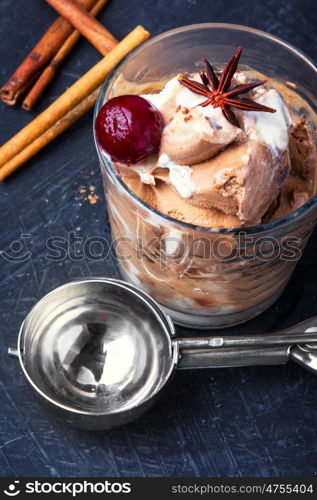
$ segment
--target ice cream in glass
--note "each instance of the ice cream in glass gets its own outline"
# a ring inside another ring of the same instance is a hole
[[[159,301],[176,322],[188,326],[203,328],[223,327],[244,321],[260,313],[277,299],[288,281],[316,221],[316,183],[315,104],[303,81],[281,65],[272,71],[270,60],[267,72],[258,62],[260,47],[251,50],[245,42],[246,37],[260,38],[286,52],[290,50],[268,35],[256,31],[228,25],[198,25],[173,31],[147,44],[151,53],[154,49],[171,52],[179,38],[191,41],[192,62],[184,55],[170,72],[170,62],[160,76],[146,58],[147,75],[140,67],[133,80],[128,71],[116,71],[97,105],[95,127],[95,135],[102,169],[111,226],[121,272],[124,278],[143,289]],[[227,40],[214,62],[212,57],[218,50],[206,42],[208,35],[218,38],[225,31]],[[224,53],[230,53],[229,60],[218,59]],[[233,47],[235,37],[244,46]],[[300,54],[302,66],[308,65]],[[242,60],[249,53],[250,62]]]

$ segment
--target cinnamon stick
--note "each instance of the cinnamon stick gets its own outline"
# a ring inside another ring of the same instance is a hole
[[[19,153],[4,165],[0,170],[0,181],[4,180],[38,152],[49,143],[61,134],[80,118],[84,114],[93,107],[98,97],[101,88],[99,87],[72,109],[63,117]]]
[[[105,55],[116,45],[117,41],[108,30],[101,25],[96,19],[83,8],[77,4],[75,0],[46,0],[50,5],[66,19],[104,55]]]
[[[43,112],[0,148],[0,167],[4,169],[6,164],[39,137],[100,86],[110,71],[117,65],[120,60],[136,47],[150,37],[150,33],[145,30],[142,26],[138,26],[129,34],[105,57],[69,88],[53,103]],[[45,142],[42,147],[46,144]]]
[[[32,50],[10,78],[6,84],[0,90],[0,97],[2,101],[9,105],[15,105],[20,96],[30,87],[43,68],[54,55],[74,29],[71,23],[62,17],[59,17],[50,27],[38,43]],[[77,0],[78,4],[85,8],[89,9],[95,4],[97,0]]]
[[[34,106],[40,98],[45,90],[56,74],[57,71],[81,36],[78,30],[74,30],[55,55],[47,67],[43,71],[25,98],[22,103],[22,108],[26,110],[32,110]],[[108,0],[98,0],[89,12],[95,17],[100,13],[102,9],[106,4]]]

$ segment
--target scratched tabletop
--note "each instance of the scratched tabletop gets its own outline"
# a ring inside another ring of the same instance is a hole
[[[179,372],[154,408],[137,422],[108,432],[80,431],[57,423],[33,397],[17,361],[7,356],[8,346],[15,346],[20,325],[28,311],[46,293],[55,287],[76,278],[92,276],[119,277],[114,257],[94,258],[81,250],[90,238],[101,236],[110,242],[110,234],[97,159],[92,137],[92,112],[90,112],[7,181],[0,186],[0,250],[0,305],[0,475],[5,476],[92,476],[187,476],[194,477],[311,476],[317,474],[317,378],[294,363],[283,366],[189,371]],[[225,22],[243,24],[270,32],[297,46],[316,61],[317,32],[315,0],[290,0],[283,2],[272,0],[226,0],[123,0],[111,0],[99,18],[119,40],[137,24],[142,24],[154,34],[182,25],[203,22]],[[5,82],[56,17],[50,6],[41,0],[0,0],[0,85]],[[261,333],[273,331],[317,314],[317,248],[315,231],[283,296],[265,313],[244,325],[230,329],[230,333]],[[83,39],[72,53],[36,110],[30,114],[19,107],[0,106],[0,142],[7,140],[42,110],[101,58],[96,50]],[[58,237],[59,256],[48,250],[51,237]],[[68,245],[73,249],[75,235],[78,240],[78,254],[67,252]],[[189,334],[179,329],[178,334]]]

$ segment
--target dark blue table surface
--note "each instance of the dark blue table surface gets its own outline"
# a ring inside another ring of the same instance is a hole
[[[92,113],[88,114],[0,187],[1,221],[0,248],[14,257],[30,251],[31,259],[9,262],[0,254],[1,277],[0,296],[0,475],[5,476],[230,476],[311,476],[317,474],[317,386],[316,377],[292,363],[285,366],[197,371],[177,373],[172,383],[154,408],[138,422],[107,432],[92,433],[69,428],[58,423],[33,399],[17,362],[7,356],[7,347],[15,345],[19,327],[26,314],[41,296],[56,286],[78,277],[97,276],[118,276],[114,259],[110,256],[101,261],[65,259],[59,262],[47,260],[46,239],[52,236],[68,237],[69,232],[74,231],[85,240],[91,236],[106,235],[110,239],[100,177],[91,129]],[[112,0],[99,18],[120,39],[137,24],[142,24],[155,34],[177,26],[201,22],[225,22],[243,24],[262,29],[281,37],[297,46],[316,60],[316,6],[314,0],[290,0],[283,2],[272,0],[226,0]],[[52,9],[42,0],[0,0],[0,84],[4,83],[56,16]],[[269,310],[253,321],[229,331],[237,333],[269,332],[316,314],[317,277],[315,232],[284,294]],[[0,104],[0,141],[4,142],[101,58],[86,40],[81,42],[71,55],[35,112],[29,113]],[[80,192],[81,187],[95,186],[100,198],[96,204],[90,204]]]

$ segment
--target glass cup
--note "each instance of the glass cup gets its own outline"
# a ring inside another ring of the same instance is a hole
[[[316,222],[317,214],[316,195],[294,212],[280,219],[253,227],[215,230],[182,222],[157,211],[142,201],[135,193],[131,192],[117,174],[109,156],[102,151],[96,142],[101,168],[111,228],[120,270],[123,278],[147,292],[163,306],[175,323],[188,327],[203,328],[219,328],[237,324],[252,318],[261,313],[279,297],[290,278]],[[147,85],[156,81],[163,83],[176,74],[186,71],[197,71],[203,55],[215,64],[222,64],[230,59],[238,46],[245,48],[242,58],[242,63],[270,77],[285,81],[291,80],[296,86],[298,92],[316,112],[317,108],[315,93],[317,78],[317,71],[312,62],[300,51],[272,35],[243,26],[211,23],[187,26],[169,31],[150,40],[128,55],[112,73],[103,86],[95,110],[95,119],[104,102],[119,93],[131,93],[116,90],[125,82]]]

